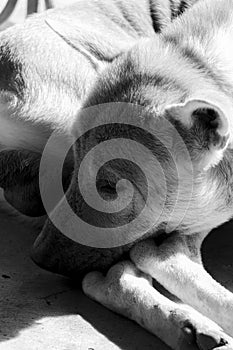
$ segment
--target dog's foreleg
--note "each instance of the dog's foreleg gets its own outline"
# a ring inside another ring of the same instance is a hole
[[[218,350],[233,349],[233,340],[225,334],[219,326],[190,307],[182,304],[176,303],[161,294],[153,288],[151,278],[138,270],[131,262],[121,262],[111,268],[105,278],[100,272],[91,272],[83,279],[83,289],[86,294],[110,309],[135,321],[143,327],[157,336],[173,349],[178,350],[204,350],[217,348]]]
[[[155,279],[161,284],[170,292],[206,316],[220,325],[228,334],[233,335],[233,294],[222,286],[212,278],[204,268],[201,262],[200,253],[200,235],[188,237],[190,236],[173,235],[158,247],[153,240],[144,241],[133,247],[130,254],[132,259],[138,268],[148,274]]]

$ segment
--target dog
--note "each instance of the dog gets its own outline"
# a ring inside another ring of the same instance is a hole
[[[232,334],[233,296],[207,273],[202,264],[200,249],[204,239],[212,229],[232,218],[232,132],[231,30],[233,6],[230,0],[189,2],[190,8],[170,23],[171,19],[183,11],[180,3],[154,2],[113,1],[110,5],[100,0],[93,3],[78,2],[75,7],[47,12],[30,18],[22,25],[8,29],[1,34],[1,57],[0,61],[1,81],[1,186],[7,201],[24,214],[35,216],[52,211],[33,247],[32,258],[39,265],[52,271],[82,279],[82,286],[85,293],[108,308],[133,320],[160,338],[173,349],[233,349]],[[125,177],[134,185],[134,193],[126,208],[115,215],[101,215],[84,203],[81,190],[87,193],[92,191],[90,180],[94,177],[98,183],[98,191],[109,207],[119,194],[126,201],[130,195],[124,182],[117,189],[116,182]],[[72,236],[73,219],[66,207],[67,202],[74,213],[100,231],[102,227],[118,232],[122,226],[124,243],[118,237],[105,247],[100,236],[89,239],[88,233],[82,232],[82,226],[73,226],[78,235]],[[64,147],[66,151],[62,181],[66,197],[56,196],[47,207],[45,196],[52,184],[48,168],[55,167]],[[104,147],[109,165],[96,174],[93,169],[98,168],[103,155],[96,146],[112,139],[121,138],[117,145],[121,156],[113,163],[115,144]],[[152,278],[182,301],[171,300],[153,287]],[[80,181],[80,162],[93,146],[90,160]],[[137,218],[145,206],[147,212],[131,231],[127,224]],[[62,142],[48,149],[47,142],[53,134],[58,139],[62,134]],[[143,165],[148,181],[138,167],[133,167],[134,160]],[[133,147],[123,142],[124,138],[134,141]],[[78,12],[81,17],[82,27],[75,17]],[[40,172],[42,187],[37,183]],[[116,40],[112,40],[112,33],[116,31]],[[140,150],[136,144],[143,144]]]

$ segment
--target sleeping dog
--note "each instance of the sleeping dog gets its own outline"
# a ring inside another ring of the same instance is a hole
[[[167,343],[172,349],[233,349],[233,296],[207,273],[203,267],[200,250],[203,241],[209,231],[232,218],[232,151],[233,131],[232,120],[231,35],[233,6],[230,0],[189,2],[179,1],[98,1],[92,2],[78,1],[74,7],[51,11],[31,17],[24,24],[7,30],[1,34],[1,58],[0,62],[1,82],[1,184],[6,199],[23,214],[37,216],[47,213],[49,217],[33,247],[32,258],[39,265],[52,271],[81,279],[84,293],[109,308],[135,321]],[[181,300],[170,300],[152,286],[152,278]],[[176,18],[189,5],[185,13]]]

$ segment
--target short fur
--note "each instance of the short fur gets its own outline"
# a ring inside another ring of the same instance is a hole
[[[200,248],[203,240],[213,227],[218,226],[232,217],[232,143],[233,139],[232,104],[232,41],[233,5],[230,0],[200,1],[170,25],[169,20],[184,9],[187,2],[181,1],[162,2],[138,1],[136,6],[135,1],[113,0],[110,4],[102,0],[93,3],[80,1],[76,7],[64,12],[57,11],[30,18],[24,25],[7,30],[1,36],[3,85],[1,118],[5,128],[0,135],[4,148],[27,148],[35,165],[47,139],[53,130],[60,132],[69,138],[71,130],[75,137],[79,136],[85,124],[92,125],[93,119],[82,119],[82,111],[75,117],[77,110],[107,102],[127,102],[140,105],[143,111],[142,122],[166,135],[167,130],[161,127],[160,120],[167,120],[174,125],[186,144],[193,164],[193,194],[188,204],[190,189],[187,185],[188,176],[185,161],[177,151],[175,161],[182,170],[182,184],[176,213],[171,213],[176,191],[175,166],[152,137],[145,138],[143,133],[131,128],[125,131],[132,138],[146,144],[166,169],[168,189],[165,211],[159,222],[153,225],[155,219],[153,215],[149,218],[153,228],[142,241],[117,248],[107,249],[93,248],[76,243],[61,234],[48,219],[34,246],[33,259],[40,265],[56,272],[79,278],[93,269],[105,271],[115,263],[106,276],[99,272],[90,272],[83,280],[83,289],[86,294],[113,310],[134,320],[159,337],[174,349],[233,349],[232,337],[233,295],[212,279],[202,266]],[[77,189],[79,160],[89,143],[104,135],[91,133],[85,144],[76,143],[74,150],[74,171],[72,157],[67,159],[67,174],[63,177],[70,185],[65,196],[75,213],[84,215],[88,219],[91,215],[83,204]],[[119,165],[110,167],[108,182],[111,190],[112,178],[124,177],[128,170],[137,193],[126,216],[129,220],[137,214],[137,207],[144,199],[140,173]],[[2,174],[2,186],[17,208],[29,214],[28,200],[35,197],[36,182],[25,198],[26,204],[17,202],[17,197],[12,196],[15,190],[15,152],[12,162],[11,180]],[[152,185],[150,191],[155,194],[156,201],[152,204],[151,212],[156,213],[160,205],[159,195],[163,194],[162,182],[151,160],[145,163]],[[169,300],[152,287],[151,276],[188,305]],[[94,116],[100,120],[116,120],[118,110],[113,110],[111,116],[108,112]],[[66,224],[70,219],[64,215],[61,201],[54,210],[54,215],[59,215]],[[167,227],[168,221],[177,231],[161,236],[161,231]],[[82,22],[73,23],[74,10],[81,14]],[[109,44],[113,32],[121,38]],[[101,26],[96,27],[94,18],[102,18]],[[177,227],[177,218],[186,210],[185,215]],[[64,52],[60,63],[57,58],[57,52]],[[86,21],[88,17],[90,28],[94,25],[95,30],[89,31]],[[29,45],[31,31],[33,35],[33,46]],[[25,182],[32,182],[34,176],[29,176]],[[125,157],[129,156],[129,150],[124,148]],[[53,48],[47,51],[46,41]],[[3,155],[8,162],[9,156],[4,151]],[[155,35],[154,30],[161,31],[161,35]],[[95,163],[97,157],[93,156],[91,165]],[[126,257],[132,261],[119,262]],[[113,125],[111,135],[116,131]],[[105,228],[110,223],[106,219]],[[97,17],[91,16],[94,10]],[[92,165],[87,171],[92,172]]]

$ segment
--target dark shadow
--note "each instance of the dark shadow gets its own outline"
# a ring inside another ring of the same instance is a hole
[[[64,349],[74,349],[73,337],[76,333],[77,345],[78,350],[85,350],[94,348],[93,341],[97,348],[112,350],[117,348],[126,350],[147,349],[169,350],[167,346],[133,322],[110,311],[89,299],[68,279],[46,272],[35,265],[29,258],[29,252],[37,233],[28,224],[20,223],[15,219],[0,214],[1,226],[0,280],[0,341],[5,341],[17,337],[19,342],[18,348],[24,349],[22,341],[29,339],[30,349],[41,343],[41,347],[46,349],[59,342],[59,336],[63,338]],[[43,327],[47,327],[47,330],[54,334],[54,342],[43,337]],[[52,324],[47,322],[44,318],[52,318]],[[82,347],[78,346],[81,340]]]
[[[19,336],[19,348],[24,349],[21,345],[22,337],[30,339],[31,348],[35,347],[39,341],[46,350],[48,343],[52,346],[54,342],[59,342],[59,336],[63,338],[64,349],[74,349],[73,334],[76,334],[75,344],[81,342],[84,346],[77,345],[77,349],[94,349],[93,343],[102,349],[116,349],[116,345],[123,350],[151,349],[168,350],[166,346],[158,339],[150,334],[134,323],[108,310],[84,296],[82,292],[76,288],[72,282],[62,277],[44,271],[36,266],[29,258],[29,252],[37,233],[33,230],[31,226],[0,214],[1,224],[0,284],[0,341],[3,342]],[[228,223],[212,232],[206,240],[203,249],[205,263],[211,274],[223,284],[233,291],[233,223]],[[41,339],[44,333],[43,327],[53,334],[56,340]],[[46,318],[52,319],[52,323],[48,322]],[[70,342],[73,344],[70,348]]]
[[[202,250],[203,254],[203,258],[204,264],[209,273],[218,281],[231,291],[233,292],[233,236],[233,221],[231,221],[214,230],[208,235],[203,244]]]

